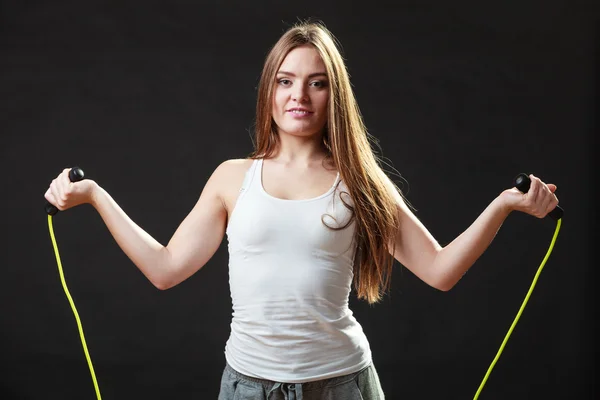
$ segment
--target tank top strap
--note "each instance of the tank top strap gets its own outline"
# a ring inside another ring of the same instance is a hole
[[[240,193],[244,193],[249,191],[252,187],[256,185],[256,181],[255,176],[259,170],[260,159],[254,159],[254,161],[246,172],[242,185],[240,189]]]

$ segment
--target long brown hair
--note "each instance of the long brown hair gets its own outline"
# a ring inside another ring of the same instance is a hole
[[[270,50],[265,61],[258,89],[255,128],[255,149],[251,158],[268,158],[276,151],[279,143],[276,125],[272,117],[273,94],[276,74],[284,59],[291,50],[301,45],[312,45],[317,49],[325,65],[330,89],[327,125],[322,139],[331,159],[347,187],[353,203],[352,209],[356,227],[357,251],[354,264],[354,283],[358,298],[365,299],[371,304],[379,301],[389,287],[393,261],[389,246],[393,245],[398,225],[397,202],[386,186],[387,177],[381,168],[372,147],[373,138],[367,131],[352,89],[348,72],[334,36],[322,23],[301,22],[288,29]]]

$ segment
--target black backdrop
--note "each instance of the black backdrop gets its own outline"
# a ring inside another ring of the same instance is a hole
[[[402,173],[404,189],[417,214],[443,245],[458,235],[519,172],[531,172],[556,185],[566,215],[557,245],[519,322],[482,393],[481,399],[593,398],[596,339],[593,332],[595,274],[592,268],[593,191],[592,158],[596,85],[597,17],[589,1],[411,1],[379,6],[342,1],[296,4],[271,1],[220,2],[62,1],[49,2],[0,2],[0,112],[4,245],[0,254],[0,399],[91,399],[95,396],[72,312],[62,290],[46,223],[43,195],[51,179],[66,166],[81,165],[88,176],[104,186],[135,221],[164,244],[196,201],[207,177],[221,161],[249,154],[257,82],[266,51],[290,24],[307,17],[322,20],[340,39],[369,132],[378,137],[384,156]],[[57,215],[54,221],[67,281],[79,312],[104,399],[216,399],[231,315],[225,242],[211,261],[190,279],[168,291],[157,291],[121,252],[91,206],[82,206]],[[373,308],[352,298],[352,305],[370,340],[382,383],[389,399],[471,399],[518,310],[553,235],[554,222],[515,213],[508,218],[491,247],[450,293],[437,292],[397,265],[390,296]]]

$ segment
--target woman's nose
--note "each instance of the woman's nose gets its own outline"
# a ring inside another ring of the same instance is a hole
[[[295,87],[293,92],[292,93],[292,100],[299,102],[303,102],[307,100],[307,98],[308,98],[306,89],[303,85],[299,85]]]

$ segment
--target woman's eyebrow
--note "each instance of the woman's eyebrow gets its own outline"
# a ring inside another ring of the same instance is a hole
[[[316,72],[308,75],[309,78],[312,78],[318,76],[322,76],[327,77],[327,74],[324,72]],[[276,74],[281,75],[279,74],[293,77],[297,77],[296,76],[294,73],[286,71],[281,70]]]

